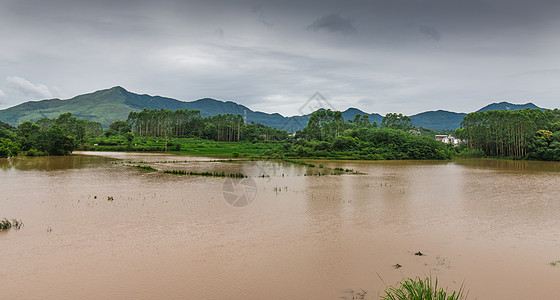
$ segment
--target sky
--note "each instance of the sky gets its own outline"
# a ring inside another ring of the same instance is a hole
[[[118,85],[138,94],[158,95],[188,101],[205,98],[234,101],[255,110],[271,113],[278,112],[285,116],[300,115],[309,99],[319,93],[330,108],[342,111],[353,106],[369,113],[397,112],[410,115],[425,111],[441,109],[458,112],[472,112],[492,102],[534,103],[544,108],[557,108],[560,100],[560,1],[546,0],[523,1],[515,0],[320,0],[303,1],[211,0],[128,0],[0,0],[0,110],[26,101],[53,98],[65,99]]]

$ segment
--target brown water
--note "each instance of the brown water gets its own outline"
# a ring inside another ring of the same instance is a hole
[[[210,158],[146,154],[104,153],[83,153],[69,157],[0,159],[0,217],[19,218],[25,223],[24,228],[0,233],[0,298],[6,299],[337,299],[350,296],[347,290],[367,290],[369,299],[374,299],[384,288],[406,277],[425,276],[437,277],[441,286],[457,289],[464,283],[471,299],[560,299],[560,266],[552,267],[549,262],[560,260],[560,163],[475,160],[448,162],[366,162],[346,161],[316,162],[331,168],[338,167],[353,169],[365,174],[306,176],[330,171],[286,163],[254,162],[212,162]],[[253,177],[243,182],[214,177],[181,176],[150,172],[121,164],[130,161],[150,161],[154,168],[205,171],[241,172]],[[250,205],[239,207],[231,206],[223,197],[247,193]],[[414,256],[418,250],[427,256]],[[394,269],[396,263],[404,267]]]

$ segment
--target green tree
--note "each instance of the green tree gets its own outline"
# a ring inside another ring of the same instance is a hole
[[[119,120],[110,124],[109,128],[119,133],[120,134],[124,134],[131,131],[131,126],[125,121]]]
[[[410,117],[404,115],[400,113],[387,113],[383,118],[382,122],[381,127],[395,129],[405,130],[409,130],[413,128]]]
[[[22,150],[25,151],[30,150],[36,142],[41,130],[40,126],[36,124],[29,121],[27,121],[18,125],[17,132],[17,139],[21,145]]]
[[[40,133],[38,137],[36,146],[37,150],[46,152],[48,155],[61,156],[70,154],[74,150],[75,146],[75,142],[74,138],[64,133],[61,127],[57,125],[53,125],[48,131],[44,131]]]
[[[0,158],[4,158],[13,156],[17,155],[20,149],[19,148],[18,144],[13,142],[11,139],[7,138],[0,138]]]

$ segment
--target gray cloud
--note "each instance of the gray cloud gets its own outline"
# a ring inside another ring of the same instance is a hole
[[[441,39],[441,35],[439,31],[434,28],[426,26],[421,25],[419,26],[418,27],[419,31],[428,37],[434,40],[438,41]]]
[[[463,111],[475,110],[497,99],[528,101],[547,107],[556,107],[560,93],[557,73],[534,71],[560,69],[560,36],[556,33],[560,25],[560,2],[549,0],[535,2],[503,0],[470,1],[426,0],[348,0],[301,1],[243,0],[172,0],[150,1],[100,0],[96,1],[74,0],[3,0],[0,12],[0,79],[18,75],[20,79],[0,80],[0,88],[5,94],[0,109],[26,101],[55,96],[65,98],[121,84],[131,91],[167,96],[185,100],[207,97],[237,101],[254,109],[291,115],[317,90],[327,97],[336,108],[358,107],[369,112],[400,112],[411,114],[432,109]],[[511,74],[530,74],[517,77]],[[343,35],[352,36],[341,41]]]
[[[352,34],[357,32],[357,31],[353,24],[355,20],[349,19],[345,19],[339,14],[329,14],[318,19],[308,26],[307,25],[307,29],[315,31],[323,30],[329,32],[341,33],[346,34]]]
[[[272,22],[268,21],[261,6],[255,6],[254,8],[253,6],[252,12],[255,13],[258,17],[258,21],[267,27],[273,27],[274,25]]]
[[[215,29],[215,34],[219,36],[219,37],[223,37],[224,35],[224,30],[220,27],[219,27]]]

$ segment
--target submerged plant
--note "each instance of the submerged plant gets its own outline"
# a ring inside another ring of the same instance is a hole
[[[23,227],[23,222],[19,220],[15,219],[14,219],[11,221],[7,220],[9,219],[4,218],[3,220],[0,220],[0,231],[7,230],[12,228],[19,229],[22,227]]]
[[[385,290],[385,296],[383,296],[379,299],[386,300],[454,300],[465,299],[462,286],[458,291],[448,291],[438,287],[438,282],[436,278],[434,282],[429,278],[423,279],[418,277],[415,279],[406,279],[398,283],[395,287],[390,287]]]
[[[245,178],[249,177],[244,174],[240,173],[236,173],[214,172],[191,172],[193,171],[188,172],[183,170],[164,170],[164,173],[176,175],[183,175],[200,176],[219,177],[240,178]]]
[[[150,171],[155,171],[157,172],[158,170],[150,166],[144,165],[134,165],[134,167],[145,170]]]

